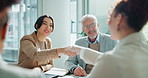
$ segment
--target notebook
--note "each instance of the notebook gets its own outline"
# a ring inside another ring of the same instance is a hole
[[[54,67],[52,68],[48,71],[45,72],[45,75],[49,75],[62,76],[66,75],[68,72],[68,70],[59,68]]]

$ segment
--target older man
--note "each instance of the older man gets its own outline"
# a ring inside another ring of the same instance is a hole
[[[94,15],[86,14],[88,15],[84,15],[82,18],[82,30],[88,35],[85,37],[83,37],[79,39],[75,42],[75,44],[80,46],[90,48],[97,51],[102,52],[102,53],[113,49],[116,44],[116,41],[110,39],[109,35],[105,34],[99,32],[99,25],[97,19]],[[65,63],[67,68],[69,69],[70,73],[72,73],[77,76],[86,76],[88,73],[89,75],[89,73],[93,67],[93,65],[87,64],[81,59],[80,58],[78,54],[77,56],[73,57],[69,57],[66,61]]]
[[[43,77],[41,74],[41,73],[34,72],[30,70],[25,69],[14,66],[8,65],[3,61],[1,55],[0,56],[0,78],[39,78]],[[7,26],[8,19],[8,15],[7,17],[8,11],[9,9],[12,4],[14,4],[18,3],[18,0],[0,0],[0,55],[2,52],[3,46],[5,38],[8,25]]]

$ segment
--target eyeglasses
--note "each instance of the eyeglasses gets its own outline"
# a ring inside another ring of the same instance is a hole
[[[89,25],[83,26],[84,29],[95,28],[96,26],[96,22],[93,23]]]

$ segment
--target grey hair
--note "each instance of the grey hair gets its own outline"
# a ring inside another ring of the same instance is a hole
[[[98,20],[97,20],[96,16],[89,14],[87,14],[83,16],[81,20],[81,24],[83,25],[83,22],[88,19],[93,19],[96,23],[97,24],[98,24]]]

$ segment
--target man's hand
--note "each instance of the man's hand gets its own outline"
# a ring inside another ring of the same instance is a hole
[[[70,46],[63,48],[58,48],[57,51],[59,55],[62,54],[66,55],[70,57],[72,57],[79,54],[81,49],[81,47],[76,45],[72,46]]]
[[[36,67],[32,69],[34,72],[42,72],[42,69],[40,67]]]
[[[79,76],[86,76],[87,74],[83,68],[81,67],[77,67],[74,71],[74,75]]]
[[[67,47],[66,46],[66,50],[70,51],[77,52],[77,54],[79,54],[82,47],[75,45]]]
[[[67,46],[66,48],[58,48],[57,51],[59,55],[63,54],[68,56],[71,57],[72,57],[78,54],[77,52],[69,50],[68,48],[67,50]]]

